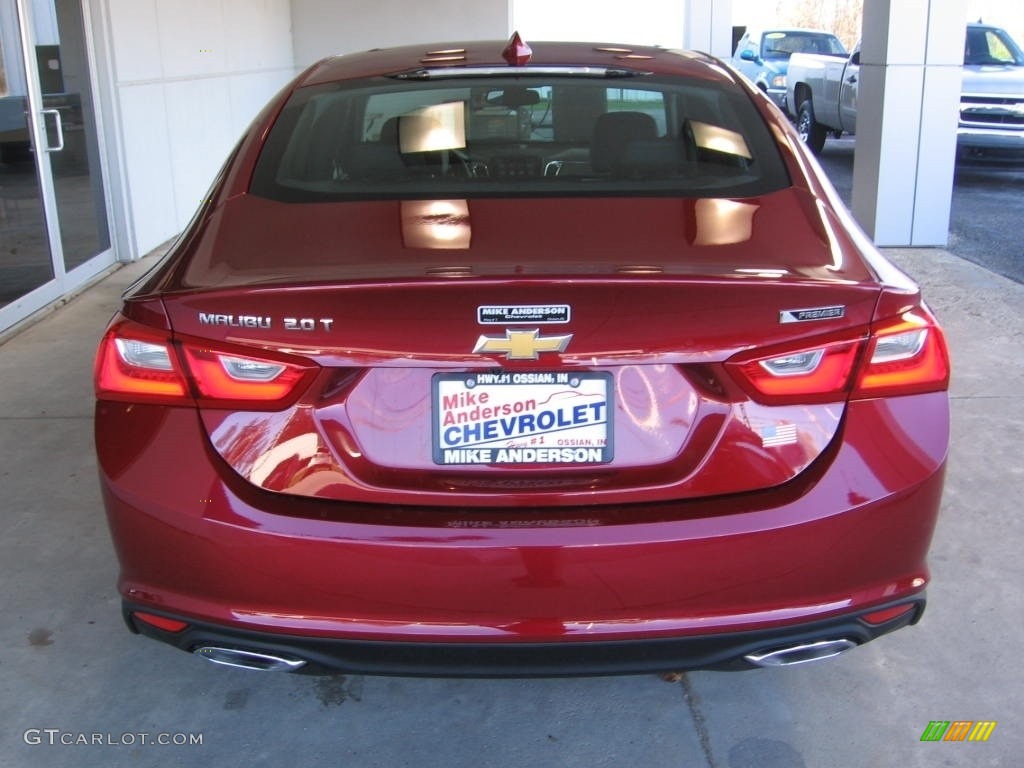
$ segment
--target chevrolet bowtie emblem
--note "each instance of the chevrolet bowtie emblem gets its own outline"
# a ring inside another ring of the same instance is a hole
[[[480,335],[472,352],[477,353],[491,352],[504,353],[507,360],[537,360],[540,352],[563,352],[572,338],[572,334],[541,336],[539,329],[519,330],[508,329],[503,337]]]

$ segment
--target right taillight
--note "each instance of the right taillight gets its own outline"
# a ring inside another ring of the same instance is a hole
[[[769,405],[782,405],[833,402],[840,400],[913,394],[947,389],[949,380],[949,361],[942,330],[924,309],[907,312],[897,318],[877,324],[869,334],[853,333],[848,337],[832,335],[814,343],[744,352],[726,363],[726,368],[754,400]]]
[[[948,387],[950,371],[948,353],[942,332],[931,316],[922,311],[908,311],[898,318],[878,326],[870,338],[853,392],[852,397],[874,397],[900,395],[942,390]]]
[[[108,400],[195,405],[211,408],[237,408],[249,410],[271,410],[286,407],[302,392],[316,374],[317,366],[309,361],[269,351],[192,339],[172,340],[170,332],[153,329],[125,318],[119,318],[112,323],[101,341],[97,354],[94,379],[97,398]]]
[[[767,355],[760,355],[751,358],[747,355],[726,364],[738,381],[757,401],[772,405],[832,402],[845,399],[849,390],[849,384],[863,343],[861,338],[832,340],[814,346],[789,349],[772,348]]]

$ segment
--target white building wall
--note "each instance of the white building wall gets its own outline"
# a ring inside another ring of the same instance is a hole
[[[732,0],[686,0],[683,42],[682,48],[701,51],[723,59],[730,58],[732,54]]]
[[[518,30],[526,41],[541,40],[591,41],[640,45],[659,45],[669,48],[683,47],[683,33],[688,0],[643,0],[639,4],[613,0],[510,0],[512,27]]]
[[[123,207],[128,216],[128,255],[136,258],[181,231],[193,213],[226,156],[262,105],[295,74],[289,0],[105,0],[117,127],[124,200],[115,200],[115,211]]]
[[[430,0],[426,2],[413,2],[409,0],[377,0],[371,3],[331,0],[291,0],[295,63],[301,68],[329,55],[363,51],[374,48],[409,44],[482,39],[506,39],[509,35],[509,0]]]

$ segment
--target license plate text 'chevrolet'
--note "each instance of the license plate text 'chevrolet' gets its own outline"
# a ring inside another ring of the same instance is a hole
[[[500,373],[440,374],[435,377],[435,440],[434,459],[439,464],[573,464],[606,463],[612,460],[612,442],[609,438],[609,404],[610,376],[601,373],[537,372]]]

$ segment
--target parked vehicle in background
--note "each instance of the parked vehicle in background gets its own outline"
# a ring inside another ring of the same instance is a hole
[[[1024,158],[1024,52],[1006,31],[998,27],[980,24],[970,24],[967,29],[964,58],[963,83],[957,141],[958,155],[975,159],[1003,159],[1009,157]]]
[[[786,100],[788,112],[796,117],[797,130],[802,141],[817,155],[821,152],[829,132],[838,137],[843,133],[855,134],[856,126],[857,87],[860,62],[860,43],[849,56],[795,53],[790,60]]]
[[[772,99],[781,109],[786,110],[787,72],[791,55],[796,52],[839,55],[845,57],[847,53],[841,41],[833,34],[819,30],[799,29],[761,31],[748,29],[739,41],[732,59],[733,66],[745,75]]]
[[[999,27],[980,24],[969,24],[966,29],[961,103],[957,139],[958,156],[999,159],[1013,156],[1024,157],[1024,53],[1008,33]],[[848,58],[831,55],[794,53],[789,61],[786,109],[796,117],[798,134],[814,153],[821,153],[829,132],[838,137],[844,133],[855,134],[860,53],[859,44]]]

